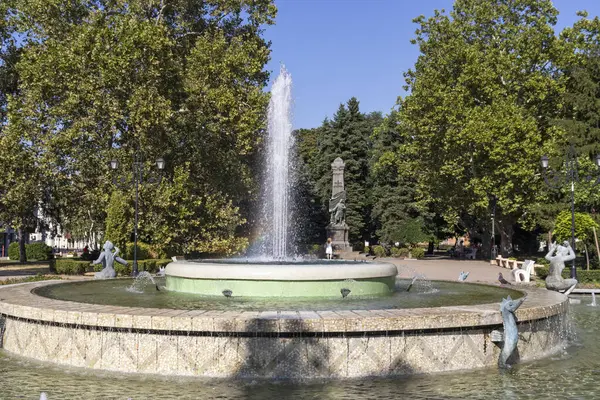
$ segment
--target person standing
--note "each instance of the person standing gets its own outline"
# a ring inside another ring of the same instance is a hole
[[[326,258],[330,260],[332,259],[333,255],[332,239],[328,237],[325,247]]]

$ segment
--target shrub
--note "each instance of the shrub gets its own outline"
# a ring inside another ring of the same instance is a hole
[[[352,250],[355,251],[359,251],[359,252],[363,250],[364,248],[364,242],[360,241],[359,241],[351,244]]]
[[[420,259],[424,258],[425,252],[425,250],[424,249],[420,247],[417,247],[411,250],[411,254],[413,258]]]
[[[32,260],[43,261],[47,260],[52,259],[52,248],[48,246],[44,243],[32,243],[25,245],[26,252],[26,256],[27,260]],[[10,260],[19,260],[20,256],[19,242],[12,242],[9,246],[8,251],[8,255]]]
[[[69,275],[73,275],[84,274],[88,269],[90,265],[89,261],[76,260],[72,259],[56,259],[51,261],[51,267],[59,274]]]
[[[400,248],[394,247],[393,246],[390,250],[390,255],[393,257],[400,257],[399,252],[400,254]]]
[[[579,283],[591,283],[600,281],[600,270],[587,270],[577,269],[577,278]],[[536,274],[539,279],[543,280],[547,277],[549,272],[549,268],[545,267],[540,268],[535,269]],[[567,266],[562,272],[562,277],[566,279],[570,277],[570,266]]]
[[[543,257],[540,257],[535,260],[536,265],[537,264],[542,265],[549,266],[550,262]]]
[[[138,260],[138,272],[147,271],[151,273],[156,273],[162,267],[164,267],[173,260],[167,259],[147,259],[145,260]],[[119,263],[115,262],[114,267],[117,275],[124,276],[130,276],[132,272],[133,266],[133,260],[127,260],[128,265],[123,265]],[[102,270],[103,266],[102,264],[96,264],[93,271],[98,272]]]
[[[367,254],[370,254],[370,250],[371,250],[370,246],[364,246],[363,252]]]
[[[374,255],[378,257],[384,257],[386,256],[386,252],[384,247],[380,245],[375,245],[377,246],[373,246],[372,250],[373,250]]]
[[[26,245],[26,256],[28,260],[34,260],[43,261],[48,260],[52,258],[52,248],[44,243],[32,243]]]
[[[407,248],[400,248],[398,251],[398,256],[401,257],[408,257],[410,250]]]
[[[137,260],[144,260],[152,258],[151,253],[153,253],[151,246],[145,243],[137,241]],[[132,260],[134,257],[134,243],[127,243],[126,247],[123,254],[120,256],[128,260]]]
[[[314,244],[312,245],[311,245],[309,250],[309,254],[312,255],[319,257],[321,254],[323,246],[318,244]]]
[[[20,256],[19,243],[17,242],[13,242],[9,244],[8,251],[8,255],[10,260],[19,260]]]

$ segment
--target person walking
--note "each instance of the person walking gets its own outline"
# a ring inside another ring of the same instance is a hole
[[[333,255],[332,239],[328,237],[325,247],[326,258],[330,260],[332,259]]]

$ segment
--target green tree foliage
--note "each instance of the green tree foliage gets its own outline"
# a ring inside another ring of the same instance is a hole
[[[150,161],[162,155],[167,161],[167,174],[172,177],[185,161],[189,162],[190,179],[203,188],[206,198],[214,198],[227,204],[234,200],[248,207],[237,211],[247,215],[256,192],[253,177],[262,136],[268,94],[262,91],[268,80],[264,67],[269,58],[269,45],[262,37],[262,26],[273,23],[276,9],[270,0],[146,1],[108,1],[12,0],[8,3],[0,31],[17,32],[23,37],[20,60],[16,65],[20,83],[8,114],[8,124],[17,132],[27,132],[28,137],[21,146],[35,145],[33,165],[51,176],[46,182],[54,182],[49,202],[42,201],[67,227],[83,232],[103,228],[109,206],[111,175],[107,161],[116,157],[124,168],[129,168],[136,151]],[[209,200],[191,209],[195,212],[190,221],[206,218],[207,227],[222,216]],[[221,229],[204,236],[218,242],[217,249],[230,244],[232,250],[240,247],[237,239],[228,242],[229,236],[220,236]],[[194,225],[181,229],[180,220],[163,220],[164,225],[182,234]],[[147,198],[144,213],[156,213],[157,203]],[[199,249],[214,248],[213,244],[199,243],[196,239],[191,242]],[[130,204],[134,189],[124,192]]]
[[[225,255],[232,255],[245,249],[248,244],[247,238],[236,235],[237,229],[246,222],[240,215],[240,211],[226,195],[215,191],[207,185],[194,181],[191,176],[191,162],[175,168],[173,180],[170,184],[161,186],[156,189],[155,200],[155,207],[141,215],[141,225],[140,238],[151,237],[150,244],[170,255],[178,255],[192,253],[203,253]]]
[[[131,239],[133,231],[134,217],[134,209],[123,194],[118,191],[113,191],[110,197],[110,200],[107,212],[105,239],[111,241],[115,246],[123,251],[126,249],[126,245]]]
[[[571,197],[571,188],[569,182],[564,179],[568,174],[565,163],[565,153],[572,145],[577,155],[577,174],[580,180],[575,185],[575,208],[580,211],[588,211],[600,208],[600,198],[595,182],[599,172],[594,160],[600,149],[600,64],[600,18],[589,19],[587,13],[579,12],[580,20],[576,21],[572,27],[565,28],[560,35],[562,48],[561,57],[557,63],[566,79],[566,87],[560,112],[554,123],[566,132],[563,140],[559,141],[550,162],[548,177],[552,182],[553,177],[562,178],[562,184],[558,184],[555,189],[545,189],[545,201],[531,207],[529,217],[548,232],[553,229],[556,218],[560,211],[570,207]]]
[[[312,176],[310,166],[315,166],[315,160],[319,129],[300,129],[294,132],[295,147],[292,156],[292,195],[295,201],[293,203],[295,207],[293,211],[294,231],[294,241],[298,246],[298,253],[308,252],[312,245],[318,244],[318,250],[322,249],[326,238],[325,228],[328,224],[330,216],[327,210],[328,205],[322,203],[323,199],[318,194],[316,187],[316,178]]]
[[[576,212],[575,215],[575,238],[589,245],[593,243],[593,228],[598,228],[598,225],[589,214]],[[571,241],[572,215],[570,211],[561,211],[556,218],[553,234],[554,238],[558,241]]]
[[[600,149],[600,18],[588,19],[585,12],[577,13],[581,18],[571,27],[564,29],[561,34],[561,38],[568,50],[569,57],[563,61],[563,69],[567,79],[561,125],[567,131],[569,140],[573,143],[582,155],[595,157]]]
[[[369,193],[369,161],[371,145],[370,137],[375,127],[381,123],[382,118],[380,113],[365,114],[360,112],[359,103],[356,98],[351,98],[346,105],[341,104],[332,120],[325,119],[321,127],[311,130],[306,130],[299,133],[300,142],[311,143],[316,143],[317,151],[309,145],[302,145],[299,151],[302,159],[308,166],[310,177],[315,184],[314,189],[326,214],[331,193],[332,177],[331,164],[338,156],[345,161],[344,181],[347,194],[346,208],[346,221],[350,229],[349,235],[351,243],[372,238],[371,226],[369,222],[371,207]]]
[[[419,25],[414,41],[422,52],[414,68],[405,74],[408,96],[400,102],[400,110],[412,139],[407,153],[415,157],[414,171],[418,172],[420,196],[434,204],[436,211],[457,222],[461,214],[486,215],[490,212],[489,199],[492,193],[498,198],[496,213],[501,239],[501,250],[504,255],[511,254],[513,227],[540,198],[542,182],[539,173],[539,160],[545,149],[555,149],[554,144],[561,139],[562,132],[551,125],[551,119],[557,115],[564,84],[555,61],[560,47],[554,34],[557,12],[550,0],[484,0],[457,0],[449,15],[436,11],[432,18],[419,17],[414,21]]]

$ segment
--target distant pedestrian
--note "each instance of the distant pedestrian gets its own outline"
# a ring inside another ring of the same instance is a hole
[[[332,260],[333,254],[332,239],[328,237],[325,247],[326,258],[330,260],[331,258]]]

